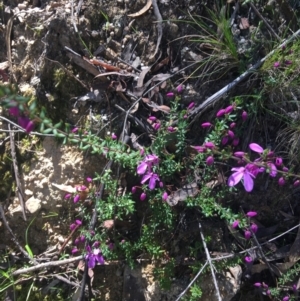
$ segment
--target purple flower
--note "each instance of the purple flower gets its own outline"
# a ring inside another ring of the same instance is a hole
[[[20,112],[18,107],[17,106],[15,107],[8,108],[10,109],[8,110],[10,115],[17,117],[18,117]]]
[[[246,240],[249,240],[251,237],[251,232],[248,230],[247,229],[244,233],[244,236]]]
[[[281,169],[285,172],[288,172],[290,170],[286,167],[284,167]]]
[[[300,184],[300,180],[296,180],[293,184],[294,187],[298,187]]]
[[[273,64],[274,68],[278,68],[280,66],[280,62],[276,62]]]
[[[241,151],[237,151],[239,152],[235,152],[233,155],[236,157],[243,158],[245,155],[245,153]]]
[[[228,143],[229,137],[228,136],[224,136],[223,138],[222,136],[221,143],[223,146],[227,144]]]
[[[206,163],[209,167],[210,166],[214,163],[214,159],[213,156],[209,156],[208,158],[207,156]]]
[[[82,225],[82,221],[78,220],[75,221],[75,222],[78,226]]]
[[[80,199],[80,195],[77,194],[77,196],[76,194],[73,200],[74,203],[77,203]]]
[[[170,132],[174,132],[175,131],[174,127],[170,126],[166,129]]]
[[[140,200],[143,201],[146,199],[146,193],[143,192],[140,196]]]
[[[34,125],[33,120],[32,122],[29,118],[25,117],[18,117],[18,122],[21,127],[25,129],[27,133],[29,133],[34,129]]]
[[[255,143],[251,143],[250,145],[249,143],[249,148],[253,151],[257,153],[263,153],[264,149],[259,145]]]
[[[272,177],[276,177],[277,173],[277,169],[276,166],[272,163],[267,163],[267,164],[269,168],[269,175]]]
[[[243,178],[243,183],[244,187],[247,192],[251,192],[253,190],[254,184],[253,178],[255,178],[255,176],[247,169],[247,165],[246,167],[241,167],[233,168],[230,170],[235,171],[228,179],[228,186],[231,187],[237,185]]]
[[[133,186],[131,190],[132,193],[134,194],[135,193],[137,188],[135,187],[137,186]]]
[[[77,237],[74,242],[75,245],[77,245],[81,242],[80,241],[79,237]]]
[[[155,123],[153,126],[156,131],[160,129],[159,128],[161,127],[161,124],[159,123]]]
[[[66,194],[64,198],[67,199],[68,199],[72,196],[71,195],[69,192],[68,194]]]
[[[285,63],[287,65],[291,65],[292,63],[292,61],[290,60],[286,60]]]
[[[235,128],[236,124],[235,122],[232,122],[229,127],[232,129]]]
[[[70,225],[70,230],[72,231],[77,228],[77,225],[74,223]]]
[[[254,217],[258,214],[256,213],[258,212],[250,211],[246,213],[246,216],[249,217]]]
[[[78,131],[78,127],[76,127],[71,130],[72,133],[76,133]]]
[[[151,116],[147,118],[152,121],[156,121],[157,118],[155,116]]]
[[[289,296],[285,296],[282,300],[283,301],[288,301],[290,299]]]
[[[237,146],[239,143],[239,138],[237,137],[235,137],[232,142],[233,147],[234,146]]]
[[[80,242],[85,242],[86,239],[84,235],[81,235],[80,238]]]
[[[111,137],[114,141],[115,140],[117,139],[117,134],[116,136],[114,132]]]
[[[254,222],[250,227],[254,234],[255,233],[256,233],[258,229],[258,227]]]
[[[239,220],[235,220],[232,224],[232,226],[234,229],[238,227],[239,223]]]
[[[190,110],[196,105],[194,104],[196,103],[192,102],[188,105],[187,109]]]
[[[252,259],[250,256],[247,256],[244,258],[245,262],[249,264],[250,262],[251,264],[253,260]]]
[[[233,139],[235,135],[234,135],[233,131],[229,130],[228,131],[228,136],[232,139]]]
[[[206,123],[202,123],[201,126],[204,128],[208,128],[212,126],[213,125],[209,122],[204,122]]]
[[[284,186],[285,184],[285,179],[282,177],[280,177],[278,181],[278,185],[280,186]]]
[[[164,185],[162,181],[160,181],[159,184],[160,188],[163,188]]]
[[[162,196],[162,200],[165,201],[166,201],[168,197],[168,193],[166,192],[164,192]]]
[[[243,121],[245,121],[247,119],[248,115],[246,111],[243,111],[241,116]]]
[[[183,87],[180,83],[180,85],[178,85],[176,89],[177,93],[181,93],[183,91]]]
[[[281,166],[283,162],[282,158],[280,157],[276,157],[275,161],[275,165],[277,166]]]
[[[87,176],[86,180],[89,184],[90,183],[93,181],[92,178],[88,177]]]
[[[253,284],[255,285],[253,286],[257,287],[261,287],[262,285],[262,283],[258,282]]]
[[[215,146],[213,142],[206,142],[204,145],[205,147],[211,149],[215,148]]]
[[[94,268],[97,263],[104,264],[104,259],[101,253],[100,249],[96,248],[92,251],[91,250],[90,246],[87,246],[88,255],[87,253],[86,258],[87,261],[88,259],[88,267],[92,269]]]
[[[75,247],[74,247],[71,252],[73,255],[78,252],[78,249]]]
[[[149,185],[148,185],[150,190],[153,190],[154,189],[156,185],[156,181],[160,181],[159,176],[156,174],[152,172],[148,172],[150,173],[145,174],[142,179],[141,184],[143,184],[149,180]]]
[[[100,242],[99,241],[95,241],[92,246],[95,248],[98,248],[100,246]]]
[[[225,114],[228,114],[232,112],[234,108],[231,104],[230,107],[229,105],[226,109],[225,107]]]
[[[216,115],[218,117],[223,117],[221,116],[225,115],[225,109],[222,109],[218,111]]]
[[[172,92],[168,92],[166,95],[166,96],[172,98],[170,97],[174,97],[175,94]]]

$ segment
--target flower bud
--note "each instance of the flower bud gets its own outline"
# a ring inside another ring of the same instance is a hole
[[[77,194],[77,196],[76,194],[73,200],[74,203],[77,203],[80,199],[80,195]]]
[[[253,260],[252,259],[250,256],[246,256],[244,259],[245,262],[249,264],[250,262],[251,264]]]
[[[209,167],[210,166],[214,163],[214,159],[213,156],[209,156],[208,158],[207,156],[206,163]]]
[[[204,145],[205,147],[211,149],[215,148],[215,146],[213,142],[206,142]]]
[[[296,180],[293,184],[294,187],[298,187],[300,184],[300,180]]]
[[[193,102],[192,102],[188,105],[187,109],[190,110],[194,107],[195,103]]]
[[[280,177],[278,181],[278,185],[280,186],[284,186],[285,184],[285,179],[282,177]]]
[[[281,166],[283,162],[282,158],[280,157],[276,157],[275,161],[275,165],[277,166]]]
[[[257,214],[257,212],[251,211],[249,212],[247,212],[246,216],[249,217],[255,217]]]
[[[174,93],[172,92],[168,92],[166,95],[166,96],[172,98],[170,97],[174,97]]]
[[[114,132],[111,137],[112,137],[113,140],[116,140],[117,138],[117,137]]]
[[[132,193],[134,194],[135,193],[137,188],[135,187],[137,186],[133,186],[131,190]]]
[[[176,130],[171,126],[170,126],[166,129],[170,132],[174,132]]]
[[[152,116],[148,117],[149,120],[154,121],[157,119],[155,116]]]
[[[248,230],[247,229],[244,233],[244,236],[246,240],[249,240],[251,237],[251,232]]]
[[[232,112],[234,108],[231,104],[230,107],[229,105],[226,109],[225,107],[225,114],[228,114]]]
[[[166,192],[164,192],[162,196],[162,200],[165,201],[166,201],[168,197],[168,193]]]
[[[232,142],[233,147],[234,146],[237,146],[239,143],[239,138],[237,137],[235,137]]]
[[[258,227],[254,222],[250,227],[254,234],[255,233],[256,233],[258,229]]]
[[[232,224],[232,226],[234,229],[238,227],[239,223],[239,220],[235,220]]]
[[[204,128],[208,128],[212,126],[213,125],[209,122],[204,122],[206,123],[202,123],[201,126]]]
[[[235,152],[234,155],[235,157],[242,158],[245,156],[245,152],[239,151],[237,152]]]
[[[234,135],[233,131],[229,130],[228,131],[228,136],[232,139],[233,139],[235,135]]]
[[[146,199],[146,193],[143,192],[140,196],[140,200],[143,201]]]
[[[222,109],[218,111],[216,115],[218,117],[223,117],[221,116],[225,115],[225,109]]]
[[[228,136],[224,136],[223,138],[222,136],[221,143],[224,147],[228,142],[229,139]]]
[[[248,115],[246,111],[243,111],[241,116],[243,121],[245,121],[247,119]]]
[[[229,127],[232,129],[235,128],[236,124],[235,122],[232,122]]]
[[[280,62],[276,62],[273,64],[274,68],[278,68],[280,66]]]

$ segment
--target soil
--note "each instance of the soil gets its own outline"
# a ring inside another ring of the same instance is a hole
[[[182,83],[184,89],[180,106],[184,108],[192,101],[198,106],[241,74],[235,60],[225,52],[218,57],[218,66],[197,69],[196,63],[218,51],[212,44],[190,40],[188,36],[203,34],[204,28],[195,23],[186,22],[193,16],[209,17],[209,10],[218,11],[218,7],[226,8],[219,2],[188,0],[156,0],[163,22],[158,22],[157,11],[153,5],[143,13],[139,12],[146,6],[146,0],[99,0],[68,1],[36,0],[27,1],[3,0],[0,4],[0,66],[9,77],[9,82],[16,85],[20,94],[37,99],[39,106],[43,106],[54,122],[65,120],[74,127],[89,126],[102,137],[120,132],[123,126],[124,112],[129,109],[135,98],[141,96],[147,88],[145,82],[137,88],[138,80],[148,67],[152,86],[163,78],[168,78],[168,86],[160,85],[154,94],[148,93],[145,98],[150,98],[155,94],[157,105],[169,105],[161,102],[160,95],[167,93],[170,86],[175,87]],[[79,151],[76,147],[63,145],[52,137],[43,138],[33,135],[21,135],[16,139],[21,181],[25,199],[27,220],[23,219],[22,211],[11,171],[12,166],[7,157],[11,153],[8,140],[0,145],[3,164],[0,168],[1,177],[5,180],[5,189],[0,188],[1,200],[7,221],[18,242],[23,246],[30,245],[33,255],[40,256],[54,247],[60,249],[70,233],[69,226],[79,213],[74,205],[64,198],[66,192],[58,189],[57,185],[72,186],[86,184],[86,178],[102,171],[106,163],[106,158]],[[154,269],[162,264],[149,259],[138,263],[133,270],[123,260],[96,267],[93,285],[96,300],[126,301],[141,300],[175,300],[187,286],[195,274],[184,261],[188,255],[188,248],[200,239],[196,213],[183,210],[184,217],[170,246],[170,253],[175,254],[181,264],[168,290],[163,290],[154,276]],[[257,191],[250,196],[243,192],[236,193],[232,208],[242,206],[245,211],[254,207],[260,209],[260,220],[265,227],[280,223],[283,219],[277,212],[282,212],[291,226],[300,207],[294,203],[289,207],[288,201],[280,203],[278,198],[287,196],[275,184],[264,193],[265,180],[257,183]],[[247,15],[249,7],[241,6],[237,13],[233,15],[235,4],[228,0],[227,9],[232,17],[232,35],[236,44],[239,58],[247,56],[248,49],[256,46],[253,41],[261,38],[262,33],[258,29],[258,17],[251,11],[251,16]],[[243,272],[240,264],[217,274],[223,300],[249,300],[258,296],[246,291],[239,292]],[[214,238],[207,244],[210,251],[224,255],[234,249],[226,224],[216,217],[202,220],[205,235]],[[203,121],[211,120],[217,110],[232,96],[247,93],[255,85],[260,86],[255,80],[243,82],[207,111],[207,115],[194,118],[188,138],[192,141],[201,141],[203,133],[196,128]],[[0,219],[0,253],[7,259],[7,253],[19,251],[4,223]],[[197,300],[216,300],[211,274],[207,273],[201,278],[203,296]],[[246,69],[267,54],[267,48],[258,46],[252,57],[248,59]],[[269,119],[269,124],[264,129],[270,133],[270,143],[274,146],[280,127]],[[248,144],[252,137],[263,140],[262,129],[249,132],[249,137],[244,137],[242,143]],[[150,108],[144,102],[135,107],[144,118]],[[79,285],[81,276],[72,275],[68,278]],[[222,27],[214,28],[211,21],[207,24],[222,36]],[[277,28],[274,16],[269,15],[268,21]],[[7,35],[8,21],[13,20],[11,33]],[[129,189],[136,179],[130,177],[127,181]],[[149,146],[149,141],[145,139],[138,142]],[[62,267],[52,273],[67,272]],[[205,254],[201,253],[196,260],[205,259]],[[7,130],[7,124],[2,121],[1,128]],[[273,35],[266,30],[267,40]],[[72,247],[70,241],[67,246],[68,253]],[[160,35],[160,25],[162,29],[161,41],[158,45]],[[3,140],[8,136],[0,134]],[[12,46],[9,54],[8,43]],[[100,74],[114,72],[106,76]],[[289,208],[293,208],[294,217]],[[130,14],[141,14],[136,17]],[[9,55],[12,65],[10,69]]]

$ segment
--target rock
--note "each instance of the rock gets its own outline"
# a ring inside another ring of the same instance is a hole
[[[32,197],[28,199],[25,204],[27,210],[32,214],[36,213],[37,211],[41,209],[41,200],[38,199],[34,197]]]

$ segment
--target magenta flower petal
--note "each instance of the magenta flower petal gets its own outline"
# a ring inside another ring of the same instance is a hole
[[[146,193],[143,192],[140,196],[140,200],[143,201],[146,199]]]
[[[168,92],[166,95],[166,96],[172,98],[170,97],[174,97],[175,94],[172,92]]]
[[[275,62],[273,66],[275,67],[273,68],[278,68],[280,66],[280,62]]]
[[[234,108],[231,104],[230,107],[229,105],[226,109],[225,107],[225,114],[228,114],[232,112]]]
[[[75,223],[80,226],[81,224],[82,226],[82,221],[80,220],[76,220]]]
[[[66,194],[64,198],[67,199],[68,199],[72,196],[71,195],[69,192],[68,194]]]
[[[78,131],[78,127],[76,127],[71,130],[72,133],[76,133]]]
[[[151,116],[147,118],[152,121],[156,121],[157,118],[155,116]]]
[[[255,233],[256,233],[258,229],[258,227],[254,222],[250,227],[254,234]]]
[[[213,142],[206,142],[204,145],[205,147],[211,149],[215,148],[215,146]]]
[[[204,122],[206,123],[202,123],[201,126],[204,128],[208,128],[212,126],[213,125],[209,122]]]
[[[246,169],[245,168],[244,175],[244,184],[243,182],[244,187],[247,192],[251,192],[253,189],[254,183],[251,173]]]
[[[148,167],[148,164],[147,163],[143,161],[143,162],[140,163],[137,168],[137,174],[141,175],[145,173]]]
[[[244,175],[245,168],[243,167],[239,167],[241,168],[232,168],[232,171],[237,171],[231,175],[228,179],[228,181],[227,183],[229,187],[235,186],[236,185],[240,182]]]
[[[245,262],[249,264],[250,262],[251,264],[253,260],[252,259],[250,256],[247,256],[244,258]]]
[[[133,186],[131,190],[132,193],[134,194],[135,193],[137,189],[136,186]]]
[[[73,255],[77,253],[78,251],[79,250],[75,247],[76,248],[73,248],[71,252]]]
[[[190,110],[196,105],[194,104],[196,103],[192,102],[188,105],[187,109]]]
[[[269,175],[272,177],[276,177],[277,173],[277,169],[275,165],[273,163],[269,163],[267,164],[270,170],[269,171]]]
[[[74,203],[77,203],[80,199],[80,195],[77,194],[77,196],[76,194],[73,200]]]
[[[289,299],[289,296],[285,296],[282,300],[283,301],[289,301],[290,297]]]
[[[258,214],[256,213],[258,212],[250,211],[246,213],[246,216],[249,217],[254,217]]]
[[[232,224],[232,226],[234,229],[238,227],[239,223],[239,220],[235,220]]]
[[[111,137],[114,141],[115,140],[117,139],[117,134],[116,136],[114,132]]]
[[[221,116],[225,115],[225,109],[222,109],[218,111],[216,115],[218,117],[223,117]]]
[[[166,201],[168,197],[168,193],[166,192],[164,192],[162,196],[162,200],[165,201]]]
[[[144,175],[141,181],[141,184],[144,184],[146,182],[152,177],[153,173],[148,173]]]
[[[33,131],[33,130],[35,126],[35,125],[33,121],[29,121],[29,122],[26,127],[25,129],[28,134],[32,131]]]
[[[255,143],[251,143],[250,145],[249,143],[249,148],[253,151],[259,153],[263,153],[264,149],[259,145]]]
[[[149,189],[152,190],[154,189],[156,185],[156,181],[160,180],[159,179],[157,175],[155,174],[154,174],[150,177],[149,184]]]
[[[183,90],[183,86],[182,85],[178,85],[176,89],[177,93],[181,93]]]
[[[255,285],[253,286],[259,287],[263,286],[261,285],[263,284],[258,282],[253,284]]]
[[[174,127],[170,126],[166,129],[170,132],[174,132],[175,131]]]
[[[90,183],[92,182],[92,178],[91,177],[87,177],[86,180],[89,184]]]
[[[245,156],[245,152],[239,151],[237,152],[236,152],[233,154],[235,157],[242,158]]]

